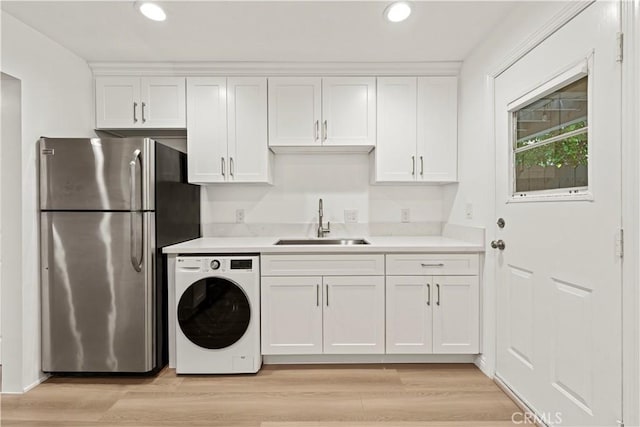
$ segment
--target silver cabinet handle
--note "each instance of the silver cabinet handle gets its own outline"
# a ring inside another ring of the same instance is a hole
[[[146,122],[145,113],[145,109],[146,105],[145,102],[143,102],[141,103],[142,119],[142,123],[144,123]]]
[[[422,176],[424,175],[424,171],[423,156],[420,156],[420,175]]]
[[[225,158],[223,157],[221,157],[221,173],[224,178],[225,176]]]
[[[436,284],[437,292],[437,300],[436,305],[440,306],[440,285],[438,284]]]
[[[138,122],[137,115],[137,108],[138,104],[139,103],[135,102],[133,104],[133,119],[134,123],[136,123]]]
[[[415,167],[416,165],[415,160],[415,156],[413,156],[411,157],[412,169],[412,175],[415,175]]]
[[[323,141],[326,141],[328,138],[328,125],[327,120],[324,120],[323,127],[323,131],[324,135],[323,137]]]
[[[442,267],[446,264],[442,263],[421,263],[421,265],[423,268],[434,267]]]
[[[326,289],[326,305],[328,308],[329,304],[329,293],[328,288],[329,290],[328,284],[325,285]]]
[[[318,141],[319,137],[319,120],[316,120],[315,123],[315,140]]]
[[[319,284],[316,284],[316,306],[319,307]]]
[[[142,245],[140,245],[140,258],[138,261],[137,235],[134,224],[137,213],[136,208],[136,199],[137,194],[135,182],[136,182],[136,166],[139,161],[140,163],[142,172],[142,167],[140,155],[142,151],[135,149],[133,159],[129,162],[130,174],[130,258],[132,265],[137,272],[140,272],[142,268],[143,258],[143,254]],[[144,234],[144,227],[140,235]]]
[[[230,176],[233,177],[234,177],[234,161],[232,157],[229,158],[230,168]]]
[[[430,306],[431,302],[431,290],[430,285],[431,284],[427,283],[427,305]]]

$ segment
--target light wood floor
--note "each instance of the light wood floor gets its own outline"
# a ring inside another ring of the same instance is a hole
[[[512,401],[472,364],[428,365],[345,365],[265,366],[257,375],[223,376],[176,376],[175,371],[166,369],[154,378],[84,378],[54,377],[24,395],[2,395],[1,426],[42,426],[63,427],[132,426],[151,427],[184,425],[218,427],[490,427],[511,426],[512,413],[520,411]]]

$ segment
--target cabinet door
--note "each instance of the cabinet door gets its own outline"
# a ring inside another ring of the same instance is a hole
[[[186,128],[186,101],[185,78],[177,77],[146,77],[141,79],[141,112],[142,126],[149,128]]]
[[[229,180],[237,182],[268,182],[269,151],[267,139],[267,80],[263,77],[238,77],[228,78],[227,85]]]
[[[261,277],[261,330],[262,354],[268,355],[281,354],[322,354],[322,300],[321,277]]]
[[[337,277],[323,277],[324,293],[324,354],[384,354],[384,276],[337,276]]]
[[[269,78],[268,85],[269,99],[268,104],[269,126],[269,146],[307,146],[320,145],[321,95],[321,79],[314,77],[279,77],[277,78]]]
[[[121,129],[132,128],[141,126],[140,83],[140,77],[96,77],[96,127],[99,129]]]
[[[440,77],[418,77],[418,124],[417,128],[418,152],[418,179],[423,181],[448,182],[457,180],[457,76],[444,76]]]
[[[209,183],[225,181],[228,168],[227,155],[227,126],[226,79],[218,77],[195,77],[188,79],[187,87],[188,93],[187,147],[188,155],[188,170],[189,182],[198,183]]]
[[[322,79],[322,113],[323,121],[322,125],[323,145],[336,145],[340,146],[367,145],[375,146],[376,142],[376,115],[375,111],[376,105],[376,86],[374,77],[332,77]]]
[[[479,285],[478,276],[432,276],[435,283],[435,289],[433,311],[433,347],[434,353],[454,354],[458,353],[465,354],[479,354]]]
[[[413,77],[382,77],[378,79],[377,100],[377,121],[378,135],[375,153],[375,182],[414,182],[416,178],[416,152],[417,136],[416,129],[417,107],[417,79]]]
[[[395,353],[408,354],[423,354],[432,352],[432,306],[434,302],[433,295],[434,288],[431,276],[388,276],[386,284],[386,352],[391,354]]]

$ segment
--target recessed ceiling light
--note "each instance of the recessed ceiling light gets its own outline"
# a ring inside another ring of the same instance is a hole
[[[400,22],[406,20],[410,16],[411,12],[411,7],[409,3],[404,1],[400,1],[392,3],[386,7],[384,11],[384,15],[387,20],[391,22]]]
[[[136,2],[136,6],[143,15],[149,19],[156,21],[162,21],[166,20],[166,14],[162,8],[158,5],[154,3],[150,2]]]

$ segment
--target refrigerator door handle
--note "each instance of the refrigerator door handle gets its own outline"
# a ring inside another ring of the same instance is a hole
[[[141,272],[142,269],[143,257],[142,245],[140,245],[140,251],[138,250],[137,238],[137,234],[135,230],[135,221],[137,212],[135,208],[136,200],[136,166],[138,162],[140,162],[142,171],[142,165],[140,157],[141,151],[136,149],[133,157],[129,164],[130,170],[130,252],[131,262],[134,268],[137,272]],[[140,253],[140,258],[138,261],[137,254],[139,251]],[[144,225],[142,225],[143,229],[141,234],[144,234]]]

